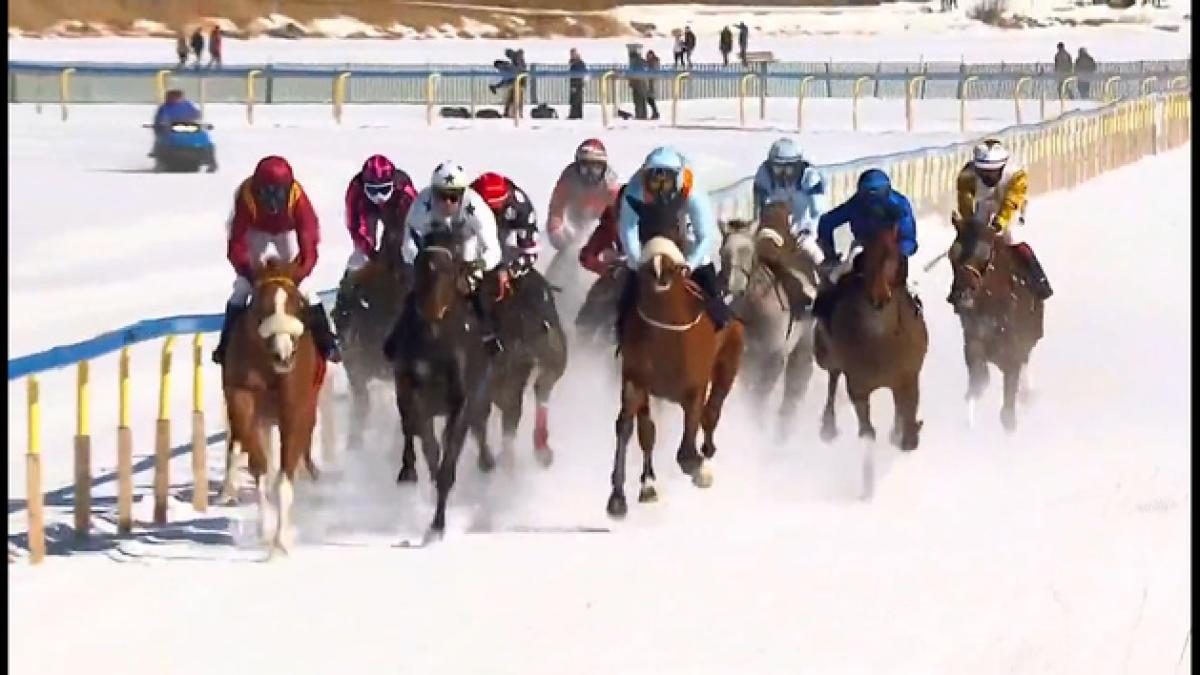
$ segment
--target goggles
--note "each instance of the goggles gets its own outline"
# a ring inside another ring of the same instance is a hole
[[[449,203],[459,203],[463,197],[463,190],[439,189],[433,190],[433,195],[436,200]]]
[[[770,167],[770,172],[773,179],[778,183],[788,183],[793,182],[799,177],[801,170],[801,165],[797,163],[790,163],[786,164],[772,164]]]
[[[646,172],[644,180],[644,185],[647,193],[655,195],[664,195],[669,194],[676,189],[677,180],[676,173],[669,169],[651,169]]]
[[[259,201],[268,213],[273,214],[277,214],[283,211],[287,201],[289,186],[277,185],[270,185],[257,188],[256,193]]]
[[[364,183],[364,191],[369,200],[376,204],[381,204],[389,200],[392,196],[394,187],[392,183]]]
[[[597,162],[580,162],[578,166],[578,171],[582,178],[589,182],[598,182],[603,178],[607,168],[605,164]]]

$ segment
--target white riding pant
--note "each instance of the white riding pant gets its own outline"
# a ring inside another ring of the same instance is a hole
[[[1013,246],[1026,242],[1024,235],[1026,230],[1023,216],[1017,216],[1010,221],[1009,225],[999,237],[1007,246]]]
[[[292,261],[297,257],[299,249],[295,233],[291,231],[279,234],[274,234],[253,230],[246,235],[252,261],[260,262],[270,257],[276,257],[283,260]],[[253,282],[239,274],[234,282],[232,291],[227,303],[236,306],[245,306],[249,301],[253,291]],[[303,283],[298,285],[299,292],[313,305],[319,305],[321,301],[317,295],[306,290]]]

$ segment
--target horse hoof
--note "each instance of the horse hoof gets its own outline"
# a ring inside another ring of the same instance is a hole
[[[1017,425],[1017,421],[1015,411],[1003,410],[1001,413],[1001,423],[1006,432],[1011,433],[1015,432]]]
[[[901,450],[905,452],[910,452],[916,449],[919,443],[919,437],[914,433],[913,435],[903,438],[898,445]]]
[[[550,466],[553,462],[554,454],[551,448],[547,446],[536,447],[534,451],[534,455],[539,465],[545,468]]]
[[[642,486],[639,493],[639,503],[648,503],[657,502],[658,498],[657,492],[655,486],[651,484],[647,484]]]
[[[712,486],[713,482],[713,475],[711,470],[707,463],[704,463],[692,473],[692,481],[695,486],[701,488],[708,488]]]
[[[876,433],[875,429],[871,427],[860,429],[860,430],[858,435],[860,439],[864,439],[873,442],[876,440]]]
[[[627,513],[627,504],[624,495],[614,494],[609,497],[606,510],[609,516],[613,518],[623,518]]]
[[[835,424],[831,423],[824,423],[820,431],[820,436],[821,440],[827,443],[836,439],[838,435],[838,430]]]
[[[403,466],[397,477],[397,483],[413,483],[417,482],[417,473],[414,466]]]
[[[486,473],[490,473],[496,467],[496,462],[490,453],[486,454],[481,454],[478,459],[478,466],[481,472]]]
[[[705,458],[711,459],[715,455],[716,449],[715,445],[710,442],[707,442],[702,445],[701,451]]]

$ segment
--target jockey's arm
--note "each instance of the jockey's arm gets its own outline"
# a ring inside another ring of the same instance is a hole
[[[631,181],[620,201],[618,210],[617,231],[618,240],[627,257],[627,265],[634,270],[640,261],[641,249],[641,244],[639,236],[639,216],[629,202],[630,198],[641,200],[642,196],[640,181],[636,184]]]
[[[569,180],[568,173],[570,166],[560,176],[553,189],[547,212],[546,230],[552,244],[556,250],[560,250],[568,244],[569,237],[564,230],[564,214],[569,190],[568,185]]]
[[[893,193],[893,202],[899,210],[900,216],[897,221],[898,231],[898,242],[901,254],[909,258],[918,250],[915,219],[911,204],[907,198],[898,193]]]
[[[370,219],[366,211],[362,206],[362,194],[361,183],[355,178],[348,186],[345,197],[345,208],[346,226],[349,232],[355,250],[365,255],[370,256],[374,254],[374,248],[372,242],[368,239]]]
[[[956,200],[959,217],[963,219],[968,219],[974,217],[975,207],[975,191],[977,180],[972,166],[969,162],[959,173],[956,182]]]
[[[836,250],[833,239],[833,234],[836,229],[849,221],[854,209],[854,196],[819,217],[817,230],[818,243],[828,259],[836,256]]]
[[[299,250],[299,254],[295,264],[294,279],[297,283],[308,277],[314,269],[318,259],[319,229],[319,221],[314,209],[305,192],[301,189],[298,199],[294,206],[293,213],[294,223]]]
[[[712,252],[716,250],[720,242],[720,235],[711,198],[707,192],[694,188],[689,195],[687,206],[688,214],[697,241],[687,258],[687,263],[690,269],[694,270],[703,265]]]
[[[996,225],[1002,232],[1007,230],[1013,217],[1023,209],[1026,201],[1028,185],[1027,174],[1024,169],[1018,169],[1011,178],[1002,203],[996,216]]]
[[[495,218],[490,209],[483,200],[471,194],[470,198],[475,204],[474,213],[469,217],[480,249],[475,252],[484,265],[484,269],[489,271],[497,268],[502,263],[502,251],[500,246]]]
[[[617,242],[617,235],[616,210],[615,206],[609,206],[601,216],[599,225],[592,233],[580,252],[578,260],[584,268],[597,274],[603,274],[609,266],[599,259],[602,252],[612,247]]]
[[[758,168],[755,174],[752,185],[753,203],[753,216],[756,221],[759,218],[769,194],[768,177],[765,163]]]
[[[793,235],[798,237],[803,233],[813,233],[817,228],[820,217],[828,210],[829,206],[825,183],[821,175],[814,170],[808,168],[801,180],[801,188],[806,196],[806,207],[797,222],[793,223]]]
[[[421,203],[417,202],[410,209],[405,220],[404,235],[401,247],[401,255],[404,262],[408,265],[412,265],[419,252],[416,241],[417,237],[423,237],[429,230],[429,213]]]
[[[252,262],[247,237],[253,218],[250,208],[243,196],[246,191],[246,182],[235,193],[235,204],[230,220],[227,244],[227,258],[237,274],[246,278],[252,278]]]

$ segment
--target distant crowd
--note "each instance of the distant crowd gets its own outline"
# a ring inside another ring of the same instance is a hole
[[[186,39],[183,30],[178,33],[176,41],[176,53],[178,60],[178,68],[185,68],[189,55],[194,55],[194,64],[197,69],[201,67],[206,42],[202,27],[197,27],[191,35],[190,39]],[[209,57],[208,68],[220,68],[222,64],[222,56],[223,40],[220,26],[213,26],[210,32],[207,42]]]

